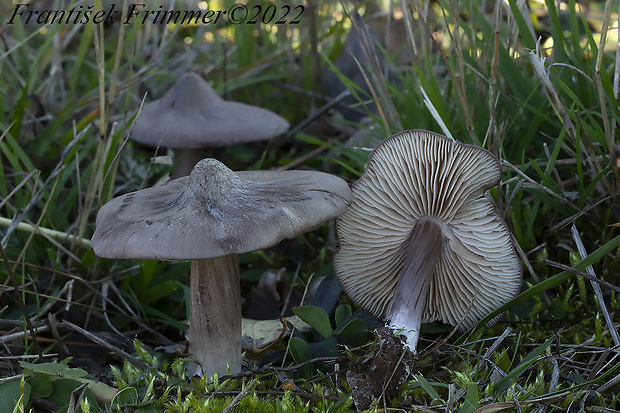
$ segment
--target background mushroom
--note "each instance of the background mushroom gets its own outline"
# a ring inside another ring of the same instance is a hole
[[[163,97],[144,106],[136,121],[131,137],[135,141],[154,147],[158,146],[175,149],[175,155],[177,164],[172,174],[172,178],[188,175],[196,163],[204,157],[201,148],[227,146],[269,139],[289,129],[289,122],[271,111],[258,107],[236,102],[224,101],[202,77],[194,72],[183,74],[167,93]]]
[[[491,200],[483,196],[485,191],[498,183],[501,178],[501,169],[497,160],[490,152],[478,147],[462,144],[427,131],[406,131],[391,136],[378,145],[371,154],[364,175],[352,185],[353,201],[347,212],[337,219],[337,225],[340,247],[334,258],[335,273],[348,295],[361,306],[376,316],[384,316],[391,327],[404,329],[410,349],[415,350],[421,323],[437,320],[466,328],[516,295],[521,285],[522,269],[507,226],[499,216]]]
[[[97,217],[97,228],[91,242],[96,255],[108,258],[135,258],[169,260],[191,260],[190,356],[199,364],[190,366],[190,374],[200,374],[200,365],[205,375],[211,376],[214,372],[225,373],[228,365],[232,373],[240,371],[241,351],[241,309],[237,255],[273,246],[285,238],[293,238],[344,212],[351,198],[351,194],[348,184],[339,178],[325,173],[309,171],[258,171],[234,172],[215,159],[205,159],[198,163],[189,177],[179,178],[159,187],[145,189],[113,199],[101,208]]]

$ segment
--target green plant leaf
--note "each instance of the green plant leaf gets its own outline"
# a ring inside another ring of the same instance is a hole
[[[64,378],[57,380],[52,382],[53,386],[53,393],[48,399],[59,406],[67,406],[70,400],[71,394],[76,388],[83,384],[78,381],[73,379]],[[84,396],[89,402],[91,406],[91,411],[97,411],[98,407],[95,395],[93,393],[90,389],[86,388]]]
[[[367,342],[368,334],[368,327],[365,321],[359,318],[354,318],[345,325],[338,329],[334,332],[340,337],[347,341],[350,345],[358,346],[363,344]]]
[[[56,362],[38,363],[31,363],[23,361],[20,361],[20,364],[24,370],[25,373],[41,373],[51,375],[58,375],[66,377],[84,377],[88,374],[85,370],[77,368],[70,368],[65,364]]]
[[[7,381],[0,384],[0,412],[12,412],[16,406],[16,402],[22,397],[20,378],[15,378],[17,379]],[[24,394],[23,401],[24,407],[28,403],[31,391],[31,387],[27,381],[24,385],[23,396]]]
[[[152,286],[145,291],[145,296],[149,298],[143,298],[142,303],[149,304],[168,296],[173,293],[182,289],[182,285],[179,281],[168,280],[153,286]]]
[[[519,9],[517,5],[515,0],[509,0],[510,9],[519,29],[519,32],[522,40],[525,47],[532,50],[536,48],[536,42],[529,29],[527,25],[523,15]],[[526,7],[526,11],[528,10]]]
[[[146,314],[151,315],[158,318],[158,320],[165,324],[166,324],[181,331],[184,331],[188,329],[188,325],[180,321],[158,309],[149,305],[147,305],[142,308]],[[183,286],[183,290],[187,290],[184,288]]]
[[[352,312],[351,307],[347,304],[343,304],[339,306],[338,306],[335,311],[335,316],[336,327],[338,328],[342,328],[344,324],[345,321],[350,317],[351,317]]]
[[[95,396],[97,400],[103,403],[110,403],[119,390],[102,382],[84,378],[74,378],[81,383],[88,383],[88,388]]]
[[[28,383],[32,386],[32,394],[41,397],[48,397],[52,394],[53,390],[53,386],[51,381],[48,375],[44,374],[36,374],[28,379]]]
[[[468,386],[466,395],[465,400],[458,413],[473,413],[479,406],[479,402],[478,383],[474,382],[470,382]]]
[[[314,357],[337,357],[339,353],[338,348],[338,342],[335,336],[333,335],[323,340],[316,343],[309,344],[310,351]]]
[[[299,364],[312,359],[312,354],[309,348],[307,343],[302,339],[297,337],[291,337],[289,344],[289,348],[292,356],[295,362]]]
[[[333,334],[333,333],[328,316],[324,310],[318,307],[312,306],[303,306],[292,309],[293,311],[298,317],[309,325],[322,335],[325,339]]]
[[[420,385],[433,400],[439,400],[443,402],[443,400],[437,392],[433,387],[426,379],[422,374],[416,374],[414,376]]]

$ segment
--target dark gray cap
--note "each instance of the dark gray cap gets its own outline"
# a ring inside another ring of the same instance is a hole
[[[136,121],[131,137],[134,140],[149,146],[159,146],[171,148],[196,148],[225,146],[269,139],[289,129],[289,123],[282,117],[266,109],[241,103],[225,101],[218,96],[208,83],[197,74],[189,72],[183,75],[163,97],[144,106]]]
[[[233,172],[216,159],[204,159],[196,165],[190,176],[177,179],[159,187],[150,188],[127,194],[111,200],[100,209],[96,222],[97,228],[90,243],[98,256],[109,258],[128,258],[174,260],[186,260],[212,258],[232,254],[239,254],[270,247],[287,238],[293,238],[346,211],[352,195],[348,184],[342,179],[322,172],[306,171],[255,171]]]

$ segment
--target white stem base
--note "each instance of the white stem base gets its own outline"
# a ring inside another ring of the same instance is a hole
[[[409,349],[412,353],[417,354],[416,346],[419,339],[420,333],[420,329],[421,323],[416,327],[409,329],[403,327],[406,323],[411,324],[410,320],[404,320],[396,316],[391,322],[386,325],[391,329],[394,330],[397,335],[405,336],[406,340],[405,346]]]
[[[406,252],[407,256],[397,282],[394,295],[386,316],[388,326],[395,330],[403,330],[402,334],[407,337],[407,345],[411,351],[415,353],[428,294],[437,261],[440,257],[443,238],[441,227],[433,220],[429,218],[422,218],[417,223],[412,232],[408,247]]]

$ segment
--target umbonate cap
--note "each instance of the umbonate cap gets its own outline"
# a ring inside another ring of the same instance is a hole
[[[127,258],[173,260],[187,260],[213,258],[233,254],[240,254],[270,247],[287,238],[293,238],[344,212],[352,198],[348,183],[339,178],[322,172],[306,171],[253,171],[233,172],[216,159],[203,159],[194,168],[190,176],[177,179],[161,186],[145,189],[115,198],[100,208],[96,222],[97,228],[90,243],[98,256],[109,258]]]
[[[196,73],[183,74],[167,93],[163,97],[144,106],[136,121],[131,138],[136,141],[149,146],[159,146],[178,149],[189,148],[219,147],[269,139],[289,129],[289,123],[282,117],[266,109],[237,102],[231,102],[221,99],[208,83]]]

